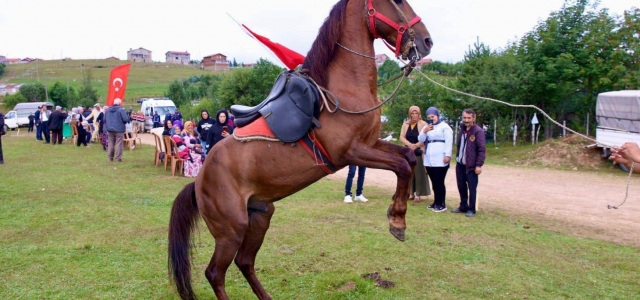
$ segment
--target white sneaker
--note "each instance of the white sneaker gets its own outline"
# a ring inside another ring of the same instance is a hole
[[[360,194],[362,195],[357,195],[355,198],[356,201],[364,202],[368,202],[368,199],[363,196],[365,195]]]
[[[346,195],[344,198],[344,202],[347,203],[353,203],[353,200],[351,195]]]

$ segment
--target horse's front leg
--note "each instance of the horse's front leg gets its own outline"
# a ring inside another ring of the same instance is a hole
[[[363,143],[358,143],[347,152],[346,159],[349,164],[378,169],[383,169],[393,171],[397,177],[397,186],[393,198],[393,202],[390,206],[387,213],[390,224],[390,233],[400,241],[405,241],[405,235],[406,225],[405,218],[409,193],[409,187],[410,181],[413,175],[413,167],[416,161],[415,157],[409,148],[399,146],[383,141],[379,140],[371,147]]]

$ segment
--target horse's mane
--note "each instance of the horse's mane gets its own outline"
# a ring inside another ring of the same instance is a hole
[[[336,45],[341,35],[343,23],[343,15],[345,11],[348,0],[341,0],[335,4],[330,13],[321,27],[317,36],[303,63],[302,68],[308,70],[309,76],[315,80],[321,86],[327,87],[327,74],[326,69],[333,58],[335,53]]]

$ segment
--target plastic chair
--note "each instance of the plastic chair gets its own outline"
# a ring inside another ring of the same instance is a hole
[[[155,156],[154,163],[157,167],[161,160],[160,159],[161,152],[162,154],[163,152],[163,145],[162,141],[158,135],[154,134],[151,134],[154,136],[155,142]]]
[[[171,160],[171,164],[172,176],[175,176],[176,173],[176,169],[179,168],[181,174],[184,174],[184,161],[183,159],[179,157],[179,153],[178,149],[177,144],[173,139],[169,138],[171,147],[171,156],[172,156]]]
[[[168,136],[164,135],[166,136],[162,136],[164,144],[165,159],[164,164],[165,170],[167,170],[167,166],[170,164],[173,159],[173,156],[171,150],[171,143],[172,139]]]
[[[135,131],[133,131],[132,134],[132,138],[134,142],[134,144],[138,147],[142,146],[141,138],[139,136],[138,138],[138,133]]]
[[[77,124],[72,123],[70,125],[72,132],[72,145],[76,145],[77,144],[78,134]]]
[[[128,131],[127,130],[124,134],[123,139],[123,144],[125,145],[129,144],[128,145],[130,151],[134,149],[135,149],[135,140],[133,137],[133,136],[132,132]]]

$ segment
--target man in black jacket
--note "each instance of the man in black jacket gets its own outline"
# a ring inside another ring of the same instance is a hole
[[[3,158],[2,141],[2,136],[6,134],[4,120],[4,116],[1,111],[0,114],[0,164],[4,164]]]
[[[42,135],[42,129],[40,121],[41,107],[40,105],[35,113],[34,120],[35,120],[36,132],[36,138],[38,141],[42,141],[43,140]]]
[[[67,114],[62,112],[62,108],[60,106],[56,106],[56,110],[50,115],[49,126],[48,130],[52,131],[51,132],[52,139],[51,141],[52,145],[56,145],[56,142],[61,145],[63,140],[62,130],[64,121],[67,117]]]

